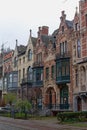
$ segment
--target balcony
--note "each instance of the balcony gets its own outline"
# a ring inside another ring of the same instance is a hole
[[[21,82],[22,85],[27,84],[32,85],[32,80],[30,80],[26,77],[27,78],[23,78]]]
[[[32,87],[43,87],[43,81],[37,81],[32,83]]]
[[[72,109],[72,105],[67,103],[68,104],[46,104],[46,108],[48,109],[55,110],[71,110]]]
[[[60,54],[62,53],[57,53],[56,56],[56,61],[57,59],[66,58],[70,58],[71,56],[70,51],[64,53]]]
[[[56,82],[57,84],[70,83],[70,75],[66,76],[68,75],[64,76],[61,76],[56,78]]]
[[[36,67],[43,67],[44,66],[44,62],[37,62],[39,61],[33,63],[33,68]]]

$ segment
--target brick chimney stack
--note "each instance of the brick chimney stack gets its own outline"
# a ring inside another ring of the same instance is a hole
[[[40,37],[42,35],[48,35],[49,31],[49,27],[47,26],[41,26],[43,27],[39,27],[38,30],[38,37]]]

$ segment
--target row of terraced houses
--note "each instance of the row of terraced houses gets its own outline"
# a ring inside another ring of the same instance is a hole
[[[28,41],[27,46],[22,45],[18,45],[18,41],[16,39],[16,45],[14,50],[10,50],[8,53],[4,52],[0,54],[0,100],[2,100],[4,94],[8,93],[9,92],[14,92],[16,93],[18,98],[27,99],[36,107],[41,109],[45,108],[50,109],[55,111],[58,110],[84,111],[87,110],[87,0],[80,0],[79,3],[79,12],[76,7],[76,9],[74,17],[72,21],[66,19],[66,15],[64,11],[61,12],[60,23],[58,29],[55,30],[52,34],[53,35],[49,35],[49,27],[45,26],[40,27],[38,28],[37,37],[33,37],[32,34],[32,30],[30,30],[29,40]]]

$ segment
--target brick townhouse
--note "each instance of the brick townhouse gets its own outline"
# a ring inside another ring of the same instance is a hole
[[[61,12],[60,23],[58,28],[50,35],[49,34],[49,27],[47,26],[43,26],[38,28],[37,38],[33,37],[32,36],[32,32],[30,29],[30,34],[27,46],[21,45],[19,46],[16,39],[16,46],[14,51],[12,66],[13,64],[12,72],[16,73],[16,81],[18,89],[17,93],[19,97],[23,99],[27,99],[31,102],[34,107],[42,109],[46,108],[47,109],[51,109],[52,111],[56,111],[60,110],[65,111],[65,110],[76,111],[83,111],[87,110],[87,56],[87,0],[80,0],[79,3],[79,12],[77,7],[76,9],[74,19],[71,20],[66,20],[66,15],[64,11]],[[8,67],[10,66],[7,66],[7,61],[5,57],[4,62],[4,74]],[[12,86],[10,82],[8,89],[8,90],[12,90],[11,88]]]

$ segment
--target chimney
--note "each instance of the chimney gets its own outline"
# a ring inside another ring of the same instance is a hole
[[[41,30],[42,35],[48,35],[49,31],[49,27],[47,26],[42,26],[42,32]]]
[[[41,26],[43,27],[39,27],[38,30],[38,37],[40,37],[42,35],[48,35],[49,31],[49,27],[47,26]]]
[[[66,20],[66,16],[65,11],[62,11],[61,14],[62,16],[60,18],[61,22]]]

